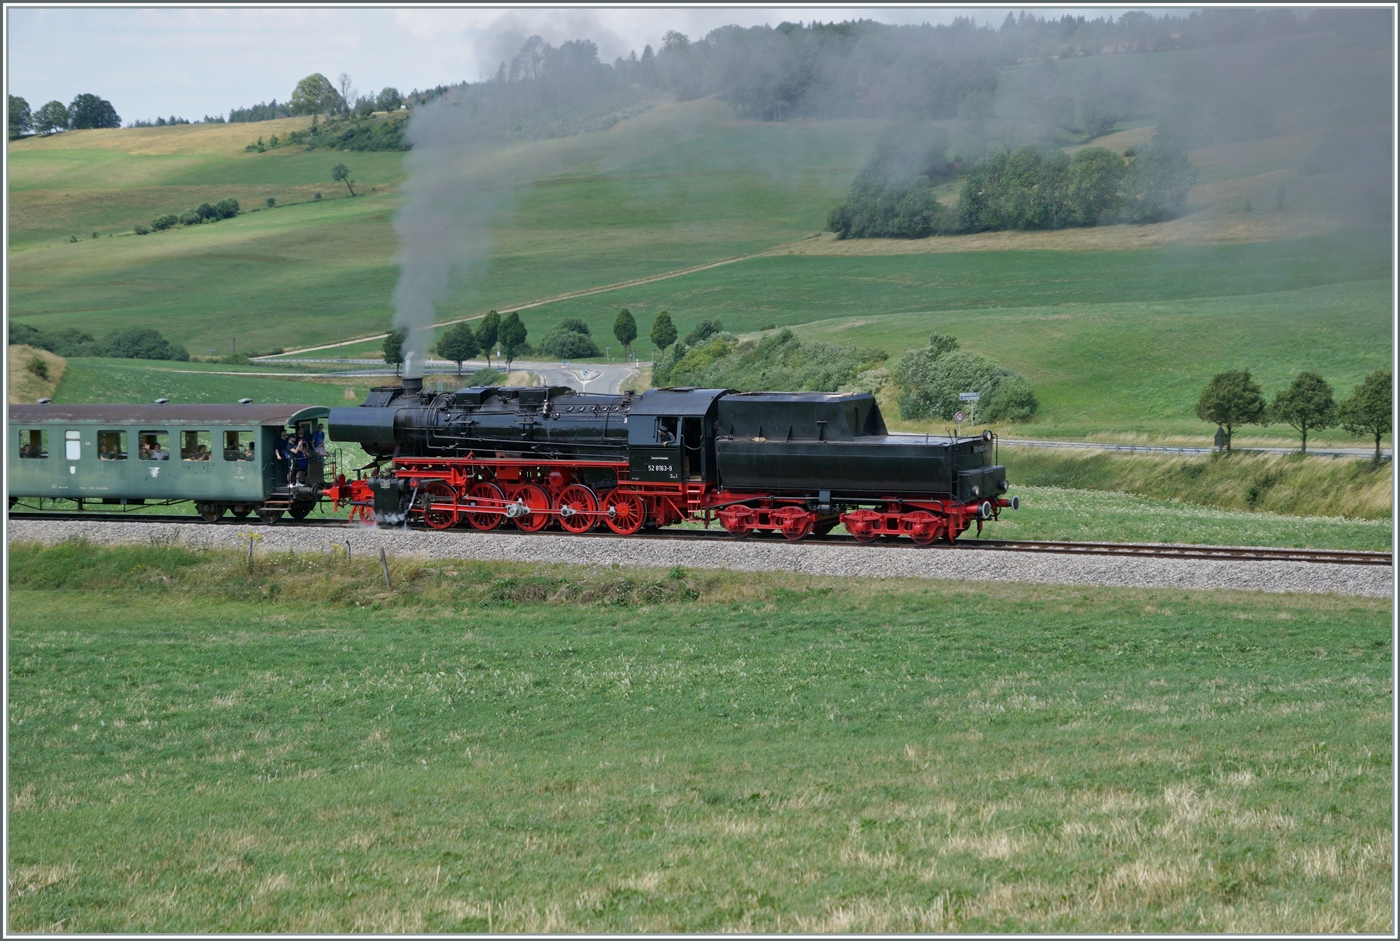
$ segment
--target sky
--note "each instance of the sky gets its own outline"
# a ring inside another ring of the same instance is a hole
[[[317,71],[332,79],[347,72],[362,95],[391,85],[403,92],[487,77],[533,33],[556,45],[571,39],[592,39],[604,62],[660,44],[663,33],[673,28],[695,39],[724,24],[754,25],[867,18],[889,23],[946,23],[958,16],[970,16],[980,23],[1000,24],[1007,7],[599,7],[328,7],[38,7],[6,6],[6,81],[8,93],[24,98],[33,110],[54,99],[67,104],[83,92],[109,100],[125,124],[173,115],[192,120],[275,99],[286,102],[299,79]],[[1120,15],[1126,8],[1065,8],[1031,8],[1040,17]]]

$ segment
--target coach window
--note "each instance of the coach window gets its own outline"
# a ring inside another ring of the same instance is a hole
[[[162,461],[169,460],[170,455],[167,447],[168,439],[168,433],[164,431],[141,431],[138,436],[139,446],[139,456],[141,460]]]
[[[126,448],[126,431],[99,431],[97,436],[99,460],[114,461],[125,461],[128,456]]]
[[[81,460],[81,432],[77,430],[67,430],[65,433],[65,459],[69,461]]]
[[[25,429],[19,431],[19,457],[26,459],[40,459],[48,457],[47,440],[47,431],[39,429]]]
[[[181,461],[209,461],[211,456],[210,445],[210,431],[203,431],[187,430],[181,432]]]
[[[255,456],[254,447],[254,435],[252,431],[229,430],[223,433],[224,457],[225,461],[253,461]]]

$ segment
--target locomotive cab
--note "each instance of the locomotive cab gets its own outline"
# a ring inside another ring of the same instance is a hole
[[[632,479],[644,481],[714,483],[717,479],[714,440],[717,403],[726,390],[703,390],[688,388],[648,390],[635,400],[630,409],[628,440],[629,448],[629,474]]]

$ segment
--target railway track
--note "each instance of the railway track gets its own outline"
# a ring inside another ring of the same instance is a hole
[[[1083,556],[1125,556],[1220,561],[1275,561],[1370,566],[1393,566],[1391,553],[1373,551],[1264,547],[1227,547],[1202,545],[963,539],[952,545],[942,543],[928,548],[947,551],[970,549]],[[266,525],[253,516],[243,519],[227,517],[214,524],[205,523],[200,517],[170,514],[30,512],[12,513],[10,519],[95,521],[100,522],[142,522],[261,527]],[[732,539],[721,530],[673,529],[637,533],[627,539]],[[340,520],[317,519],[295,520],[285,518],[274,525],[281,527],[320,529],[359,529],[359,525]],[[830,534],[824,537],[808,536],[801,544],[840,545],[859,545],[853,537],[843,534]],[[865,545],[872,548],[912,546],[907,540],[877,541]],[[781,544],[787,541],[775,534],[756,534],[748,538],[764,542]],[[617,538],[610,531],[584,534],[576,538]],[[547,531],[536,534],[516,533],[520,535],[551,535]]]

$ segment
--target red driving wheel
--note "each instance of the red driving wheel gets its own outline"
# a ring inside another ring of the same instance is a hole
[[[646,507],[641,497],[634,494],[614,490],[604,498],[604,519],[608,527],[614,532],[621,535],[630,535],[635,533],[642,527],[646,517]]]
[[[534,485],[525,485],[516,490],[513,501],[528,511],[514,517],[514,522],[517,528],[526,532],[537,532],[544,529],[551,521],[549,497],[543,489]]]
[[[429,484],[420,491],[420,499],[423,505],[422,516],[425,523],[431,528],[439,530],[447,529],[458,523],[459,515],[456,493],[451,486],[444,481],[436,481]]]
[[[567,487],[560,493],[557,502],[559,513],[559,525],[566,531],[577,534],[585,533],[592,529],[596,523],[597,500],[592,490],[586,486],[575,484]]]
[[[505,497],[499,487],[489,482],[479,482],[470,487],[467,493],[466,509],[464,513],[469,524],[474,528],[481,531],[490,531],[499,527],[505,518],[502,511]],[[472,507],[479,507],[479,512],[473,512]]]

